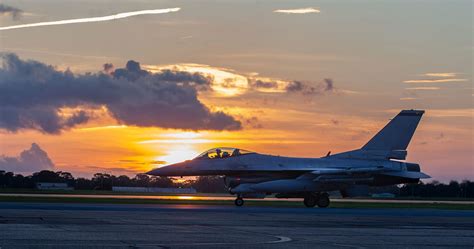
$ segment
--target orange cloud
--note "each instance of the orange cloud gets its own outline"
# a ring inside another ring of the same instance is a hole
[[[310,7],[306,8],[290,9],[280,9],[272,11],[275,13],[294,14],[303,14],[314,13],[318,13],[322,12],[318,9]]]
[[[408,90],[438,90],[441,88],[437,87],[409,87],[404,89]]]
[[[447,73],[426,73],[422,74],[422,76],[433,77],[447,78],[454,77],[458,74],[453,72],[449,72]]]
[[[408,80],[402,81],[405,83],[445,83],[460,82],[464,82],[469,80],[467,79],[457,78],[454,78],[450,79],[424,79],[412,80]]]

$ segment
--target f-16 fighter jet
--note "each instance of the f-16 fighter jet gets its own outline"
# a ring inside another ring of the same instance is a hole
[[[322,208],[330,205],[329,191],[339,191],[343,197],[356,196],[360,191],[368,186],[382,186],[406,183],[417,183],[421,178],[431,178],[420,171],[420,166],[415,163],[405,162],[407,154],[407,147],[424,112],[423,110],[403,110],[394,118],[367,143],[359,149],[332,155],[328,154],[321,158],[303,158],[261,154],[241,149],[224,147],[211,149],[202,153],[194,159],[162,167],[150,171],[146,174],[158,176],[196,176],[215,175],[224,176],[224,182],[230,193],[236,196],[235,205],[240,206],[244,204],[244,198],[262,198],[273,193],[278,198],[304,198],[304,206],[311,207],[317,206]]]

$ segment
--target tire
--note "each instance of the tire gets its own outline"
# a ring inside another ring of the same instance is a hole
[[[236,206],[243,206],[244,202],[245,201],[241,198],[236,198],[234,202]]]
[[[317,202],[318,207],[323,208],[325,208],[329,206],[330,202],[329,195],[326,193],[321,193]]]
[[[304,205],[309,208],[311,208],[315,207],[318,201],[318,199],[315,195],[311,194],[309,194],[304,197]]]

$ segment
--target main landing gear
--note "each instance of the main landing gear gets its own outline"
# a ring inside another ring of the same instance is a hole
[[[239,207],[243,205],[244,203],[244,201],[242,197],[241,196],[237,196],[237,197],[234,202],[236,206],[240,206]]]
[[[316,205],[321,208],[324,208],[329,206],[330,202],[329,195],[326,193],[310,193],[304,197],[304,205],[307,207],[311,208],[316,206]]]

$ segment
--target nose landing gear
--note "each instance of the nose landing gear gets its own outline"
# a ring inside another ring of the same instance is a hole
[[[316,205],[321,208],[324,208],[329,206],[330,202],[329,195],[326,193],[308,193],[304,198],[304,205],[309,208],[315,207]]]

